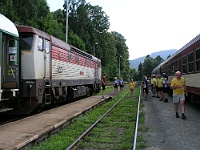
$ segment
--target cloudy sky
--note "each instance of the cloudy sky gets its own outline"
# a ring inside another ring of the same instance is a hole
[[[110,27],[111,31],[115,31],[123,35],[126,40],[126,44],[129,49],[130,60],[150,54],[157,51],[173,49],[179,49],[196,36],[200,33],[200,25],[199,12],[200,0],[85,0],[93,5],[99,5],[105,13],[109,16],[111,25]],[[51,11],[54,11],[62,7],[64,0],[47,0]]]

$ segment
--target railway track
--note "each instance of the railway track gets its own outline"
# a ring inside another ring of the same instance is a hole
[[[139,116],[139,103],[138,107],[133,107],[133,105],[137,106],[137,99],[130,99],[128,95],[129,91],[122,95],[113,106],[109,108],[105,114],[104,114],[94,123],[80,136],[69,146],[68,146],[66,150],[79,149],[83,150],[92,149],[131,149],[131,148],[135,149],[136,147],[137,131],[137,127]],[[136,109],[133,108],[138,108],[138,112]],[[134,131],[135,129],[135,133],[134,135]]]

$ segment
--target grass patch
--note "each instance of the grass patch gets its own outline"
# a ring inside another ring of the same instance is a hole
[[[95,128],[90,133],[84,140],[80,145],[80,148],[86,148],[88,147],[92,149],[131,149],[133,142],[136,115],[139,92],[139,88],[135,88],[133,97],[130,97],[130,95],[125,96],[123,100],[117,105],[116,109],[113,109],[111,113],[107,117],[103,119],[101,123]],[[110,101],[87,113],[83,116],[81,116],[75,121],[57,134],[53,135],[48,139],[43,142],[39,143],[34,146],[25,149],[28,150],[61,150],[65,149],[84,132],[112,106],[113,104],[117,102],[120,97],[126,93],[130,89],[126,89]],[[110,86],[110,89],[107,85],[106,91],[109,93],[112,89],[113,91],[113,86]]]

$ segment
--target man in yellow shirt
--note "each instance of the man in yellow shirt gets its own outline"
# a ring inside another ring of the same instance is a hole
[[[158,101],[162,101],[163,99],[163,93],[162,89],[163,85],[162,86],[163,77],[162,79],[161,74],[159,74],[157,79],[158,93],[158,97],[160,97],[160,100]]]
[[[173,89],[173,97],[174,109],[176,113],[176,118],[180,118],[179,114],[178,113],[178,106],[179,102],[180,102],[182,113],[182,119],[186,119],[186,117],[184,113],[185,109],[184,104],[185,100],[185,96],[184,94],[188,95],[187,94],[186,87],[186,82],[184,78],[182,77],[181,76],[181,72],[179,71],[178,70],[175,74],[176,77],[172,80],[171,85],[171,89]]]

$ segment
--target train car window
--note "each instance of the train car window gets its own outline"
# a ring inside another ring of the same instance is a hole
[[[71,60],[71,53],[68,53],[68,60]]]
[[[43,39],[39,37],[38,40],[38,50],[41,51],[43,50]]]
[[[171,66],[170,64],[168,67],[168,68],[169,73],[168,71],[169,75],[172,75]]]
[[[14,65],[17,64],[17,58],[16,60],[17,56],[17,41],[15,40],[9,40],[9,53],[8,51],[9,55],[9,63],[10,65]]]
[[[23,51],[30,51],[32,47],[33,39],[33,35],[21,34],[20,33],[19,44],[19,49]]]
[[[45,41],[45,49],[46,53],[49,53],[50,51],[50,41]]]
[[[171,73],[174,74],[175,72],[174,67],[174,63],[172,63],[171,66]]]
[[[200,72],[200,48],[196,50],[196,71],[199,72]]]
[[[188,54],[188,72],[194,72],[194,59],[193,52],[192,52]]]
[[[76,62],[80,61],[79,60],[79,56],[77,54],[76,56]]]
[[[187,65],[186,56],[183,56],[182,59],[182,72],[183,74],[187,73]]]
[[[174,74],[178,69],[178,64],[176,60],[174,63]]]

